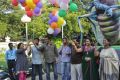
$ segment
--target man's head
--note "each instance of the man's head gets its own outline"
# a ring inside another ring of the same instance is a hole
[[[40,38],[35,38],[33,42],[35,45],[38,45],[40,40],[38,39]]]
[[[13,49],[13,43],[9,43],[8,45],[10,49]]]
[[[68,39],[66,38],[61,39],[63,40],[63,44],[67,44],[68,43]]]

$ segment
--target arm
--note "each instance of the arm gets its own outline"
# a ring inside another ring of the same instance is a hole
[[[8,51],[5,52],[5,58],[7,62],[8,55],[7,57]]]

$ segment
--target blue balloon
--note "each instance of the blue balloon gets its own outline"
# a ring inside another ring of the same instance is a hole
[[[39,14],[40,10],[39,6],[38,8],[37,6],[34,10],[34,11],[35,14]]]
[[[26,1],[24,0],[19,0],[20,3],[24,3]]]
[[[53,22],[57,22],[58,21],[58,17],[57,16],[53,16],[52,19]]]
[[[49,19],[48,23],[50,26],[53,21],[51,20],[50,20]]]
[[[37,7],[42,8],[43,4],[40,2],[38,2],[37,5]]]

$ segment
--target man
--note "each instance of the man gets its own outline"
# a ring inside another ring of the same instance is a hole
[[[39,38],[35,38],[33,42],[34,45],[33,45],[31,49],[32,55],[32,80],[35,80],[36,76],[36,72],[38,72],[39,76],[39,80],[42,80],[42,45],[43,44],[39,45]]]
[[[46,37],[46,44],[44,46],[44,54],[46,66],[46,78],[47,80],[51,80],[50,77],[50,69],[51,65],[54,71],[54,80],[57,80],[58,79],[57,70],[57,63],[56,65],[57,60],[56,62],[58,56],[58,52],[56,46],[51,42],[50,38]]]
[[[71,76],[70,71],[70,63],[71,53],[71,49],[68,45],[68,41],[67,38],[63,38],[63,44],[60,49],[59,52],[59,53],[61,57],[61,67],[62,71],[61,69],[62,73],[62,80],[70,80],[70,74]]]
[[[82,49],[79,45],[79,41],[78,41],[75,39],[73,39],[72,43],[71,41],[72,46],[71,49],[72,47],[71,58],[71,80],[83,80],[82,69],[81,60],[82,62]]]
[[[15,75],[14,74],[16,63],[16,49],[13,48],[13,43],[9,43],[8,46],[9,46],[9,50],[7,50],[5,54],[8,67],[8,69],[10,77],[11,80],[15,80]]]

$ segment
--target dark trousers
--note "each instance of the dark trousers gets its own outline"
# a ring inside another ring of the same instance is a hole
[[[32,80],[35,80],[36,78],[36,72],[38,72],[39,78],[39,80],[42,80],[42,64],[32,64]]]
[[[14,60],[8,60],[7,62],[9,75],[11,80],[15,80],[15,71],[16,61]]]

